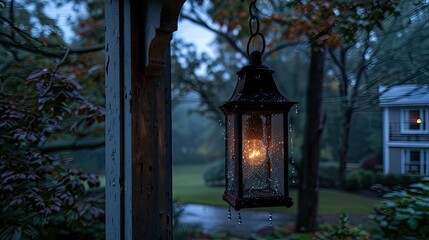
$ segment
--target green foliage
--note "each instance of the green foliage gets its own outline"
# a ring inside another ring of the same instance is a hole
[[[301,234],[291,233],[287,228],[281,227],[274,227],[273,231],[269,236],[265,237],[252,237],[248,239],[251,240],[297,240],[308,240],[313,239],[307,234]]]
[[[371,217],[379,226],[386,238],[391,239],[429,239],[429,178],[425,177],[421,182],[413,184],[403,190],[389,193],[384,195],[385,200],[382,201],[375,209],[375,215],[371,216]]]
[[[322,187],[334,187],[337,185],[338,177],[338,163],[334,162],[321,162],[319,168],[319,186]]]
[[[235,75],[228,74],[225,70],[225,66],[222,60],[218,59],[214,59],[205,53],[199,54],[194,45],[185,42],[179,39],[175,39],[171,44],[172,52],[172,75],[176,76],[172,80],[173,94],[173,101],[179,102],[188,97],[197,98],[191,112],[195,112],[214,120],[216,123],[224,121],[224,117],[221,111],[218,107],[228,97],[228,93],[232,92],[234,84],[231,80],[235,78]],[[205,74],[200,74],[202,68]]]
[[[71,157],[65,153],[62,145],[64,138],[78,140],[94,133],[92,126],[102,126],[104,121],[104,108],[90,103],[95,102],[104,104],[104,75],[103,54],[96,49],[104,49],[103,40],[99,41],[101,48],[78,49],[69,47],[61,36],[63,31],[57,24],[57,19],[49,17],[45,9],[52,4],[79,3],[81,1],[41,0],[24,0],[22,1],[0,1],[5,4],[0,10],[0,54],[2,58],[0,80],[0,239],[104,239],[104,188],[98,188],[100,183],[97,176],[71,167]],[[86,37],[83,44],[73,43],[73,47],[82,46],[89,47],[95,44]],[[94,29],[82,24],[78,26],[94,34]],[[96,10],[101,13],[100,18],[104,19],[102,7]],[[83,93],[90,95],[91,102],[87,101]],[[101,0],[95,0],[87,5],[104,2]],[[98,30],[104,31],[103,24],[98,24]],[[97,134],[104,136],[103,127]],[[86,53],[85,57],[77,57],[81,53]],[[97,33],[99,38],[104,38],[102,34]],[[70,131],[76,135],[71,136]],[[80,35],[83,41],[84,35]]]
[[[225,182],[225,160],[221,159],[222,160],[217,160],[209,164],[204,172],[204,181],[207,186],[212,186],[210,187],[217,186],[224,186]]]
[[[188,239],[192,239],[192,236],[201,231],[200,227],[197,223],[197,225],[191,225],[185,224],[180,221],[180,219],[184,214],[184,209],[181,205],[177,204],[177,200],[175,200],[173,206],[173,239],[184,240]]]
[[[345,189],[348,191],[358,191],[361,187],[361,178],[359,174],[355,172],[349,175],[346,180],[346,184]]]
[[[211,120],[198,114],[188,112],[192,108],[188,105],[180,105],[174,107],[173,112],[172,130],[173,132],[173,164],[179,164],[197,163],[206,162],[210,162],[223,157],[225,145],[222,133],[222,129],[217,122],[215,125]]]
[[[48,239],[57,236],[74,236],[83,232],[95,238],[98,233],[90,234],[90,231],[102,230],[104,218],[104,192],[86,192],[84,183],[91,188],[99,187],[98,177],[66,166],[72,159],[58,154],[51,155],[43,151],[44,144],[50,139],[64,131],[64,121],[78,114],[77,108],[87,112],[96,107],[85,101],[78,91],[81,87],[71,78],[62,78],[45,69],[31,75],[20,83],[25,83],[20,92],[0,92],[0,203],[0,235],[2,239],[16,238],[23,239],[33,239],[37,238]],[[95,121],[86,115],[80,123],[89,126]],[[81,231],[90,224],[95,227],[87,230]]]
[[[375,179],[374,183],[379,183],[392,188],[398,188],[405,187],[409,185],[420,181],[423,177],[424,176],[413,174],[394,174],[390,173],[388,174],[383,174],[379,176],[375,175],[374,179]]]
[[[329,225],[325,224],[320,226],[320,230],[315,233],[315,237],[310,234],[300,234],[290,233],[287,228],[282,227],[278,227],[274,228],[274,232],[267,237],[263,238],[253,237],[249,240],[262,240],[260,239],[269,240],[275,240],[279,239],[292,240],[307,240],[311,239],[332,240],[367,240],[372,239],[371,234],[360,225],[354,226],[349,223],[349,216],[345,214],[341,214],[339,218],[340,222],[336,225]]]
[[[398,174],[389,173],[385,175],[383,180],[382,184],[389,187],[392,187],[398,184],[399,182],[399,178]]]
[[[374,175],[374,183],[378,184],[382,184],[385,174],[382,172],[375,172]]]
[[[360,177],[360,179],[361,187],[365,189],[369,189],[374,183],[374,178],[375,180],[374,173],[370,171],[359,171]]]
[[[366,240],[371,239],[370,233],[364,229],[361,225],[357,226],[352,226],[349,222],[349,216],[343,213],[339,218],[340,221],[338,225],[323,225],[320,227],[320,231],[316,233],[318,239],[333,240]]]
[[[377,172],[364,170],[355,171],[348,176],[346,183],[346,189],[350,191],[356,191],[362,188],[365,189],[370,189],[373,184],[380,184],[386,187],[391,188],[401,188],[409,185],[410,184],[415,183],[421,180],[423,176],[412,174],[392,174],[394,173],[385,174],[381,172]]]
[[[365,31],[370,31],[378,28],[382,30],[382,25],[384,21],[388,16],[393,15],[398,16],[400,11],[396,8],[401,1],[395,0],[381,1],[376,4],[369,4],[365,1],[354,1],[353,4],[348,1],[324,0],[326,1],[305,1],[296,0],[292,1],[288,1],[287,6],[294,10],[294,14],[288,14],[275,18],[274,21],[292,26],[284,33],[287,38],[294,38],[306,35],[312,38],[320,37],[320,32],[330,30],[327,34],[327,44],[334,47],[345,43],[356,42],[360,32]],[[310,19],[308,16],[312,16]]]

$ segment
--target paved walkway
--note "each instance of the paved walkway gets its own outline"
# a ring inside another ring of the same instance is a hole
[[[184,208],[184,213],[181,219],[182,223],[189,224],[196,224],[200,226],[201,230],[205,233],[210,234],[223,231],[224,232],[233,232],[234,235],[247,237],[256,232],[262,229],[270,228],[269,213],[266,212],[244,209],[240,211],[242,220],[240,225],[238,223],[237,212],[231,208],[231,220],[228,222],[228,208],[210,206],[193,204],[188,204],[183,206]],[[282,213],[272,213],[272,222],[274,226],[284,225],[293,221],[295,217]]]
[[[241,212],[242,223],[238,225],[237,212],[231,208],[231,220],[228,222],[228,208],[193,204],[187,204],[182,206],[184,207],[184,213],[181,219],[182,223],[199,225],[200,229],[207,234],[212,234],[218,232],[232,232],[236,236],[249,237],[256,233],[270,228],[269,213],[262,211],[258,211],[250,209],[243,209]],[[272,221],[273,226],[284,226],[288,224],[294,224],[295,220],[295,215],[291,215],[284,213],[272,213]],[[326,223],[334,223],[338,222],[338,216],[330,215],[320,216],[320,221]],[[361,214],[357,215],[354,215],[350,217],[352,224],[358,224],[363,222],[367,215],[365,214]]]

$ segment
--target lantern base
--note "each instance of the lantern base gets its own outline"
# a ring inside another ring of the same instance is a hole
[[[288,196],[263,197],[247,198],[238,198],[237,196],[231,195],[226,192],[224,192],[223,196],[223,200],[226,202],[237,211],[244,208],[249,208],[268,207],[285,206],[289,208],[294,205],[292,198]]]

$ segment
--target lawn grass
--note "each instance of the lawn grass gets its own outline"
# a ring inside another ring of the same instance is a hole
[[[224,189],[223,187],[206,187],[203,180],[203,175],[206,168],[206,164],[196,164],[194,165],[175,165],[173,168],[173,198],[177,200],[181,203],[192,203],[226,207],[228,205],[222,200],[222,196]],[[326,189],[320,189],[319,202],[319,214],[324,215],[338,215],[342,213],[355,214],[366,214],[373,213],[373,208],[378,201],[377,199],[363,196],[357,194],[334,190]],[[270,208],[270,211],[278,211],[290,213],[297,213],[296,204],[290,209],[283,207]],[[290,191],[291,196],[296,202],[297,198],[297,192],[295,188]]]

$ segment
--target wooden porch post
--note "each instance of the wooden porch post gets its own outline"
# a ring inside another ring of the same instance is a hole
[[[172,184],[171,161],[171,81],[168,50],[172,34],[177,28],[178,15],[185,0],[126,0],[122,1],[106,0],[106,41],[105,71],[106,81],[106,239],[172,239]]]

